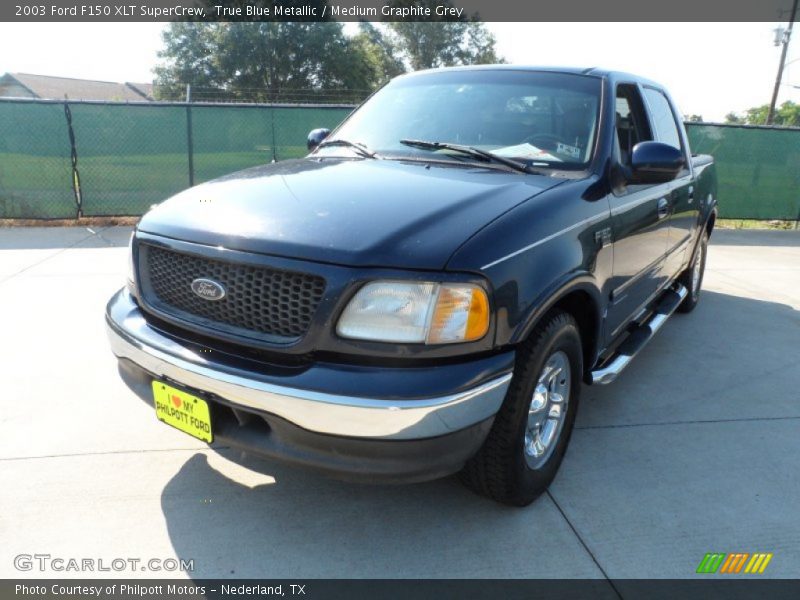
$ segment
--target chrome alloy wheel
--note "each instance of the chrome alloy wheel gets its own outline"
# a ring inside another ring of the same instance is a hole
[[[571,378],[571,369],[569,359],[564,351],[556,351],[547,360],[540,374],[530,402],[526,429],[524,439],[524,452],[528,467],[535,470],[541,467],[548,459],[557,443],[562,430],[570,396]]]

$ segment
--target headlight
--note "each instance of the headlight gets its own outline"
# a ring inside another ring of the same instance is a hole
[[[370,283],[361,288],[348,304],[338,321],[337,332],[342,337],[386,342],[439,344],[472,341],[482,338],[489,329],[489,303],[485,291],[474,284],[441,284],[430,282],[407,282],[379,281]]]

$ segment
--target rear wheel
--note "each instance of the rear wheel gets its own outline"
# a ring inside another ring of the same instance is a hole
[[[676,311],[683,313],[689,313],[695,308],[699,300],[705,270],[708,242],[709,238],[707,232],[704,231],[697,245],[693,259],[690,265],[681,275],[678,280],[688,291],[687,295]]]
[[[507,395],[482,448],[465,466],[461,474],[462,481],[474,491],[506,504],[521,506],[527,505],[543,493],[554,478],[565,453],[574,422],[579,398],[583,365],[581,341],[577,324],[569,314],[555,310],[547,316],[519,350],[513,378]]]

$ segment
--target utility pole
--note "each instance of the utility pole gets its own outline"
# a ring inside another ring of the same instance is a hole
[[[774,89],[766,121],[766,125],[771,125],[773,122],[777,99],[782,78],[787,53],[793,27],[798,7],[798,0],[794,0],[787,29],[783,32],[782,39],[780,37],[776,39],[776,44],[782,44],[782,48],[780,61]]]

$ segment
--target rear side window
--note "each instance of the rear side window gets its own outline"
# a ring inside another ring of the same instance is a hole
[[[629,164],[632,150],[635,145],[643,141],[652,141],[652,137],[643,105],[637,86],[633,84],[621,84],[617,87],[615,107],[616,115],[616,121],[615,125],[620,153],[620,160],[622,164]]]
[[[670,145],[678,149],[681,149],[680,137],[676,121],[669,102],[663,93],[653,88],[645,88],[644,93],[647,103],[649,107],[655,131],[654,133],[657,141]]]

